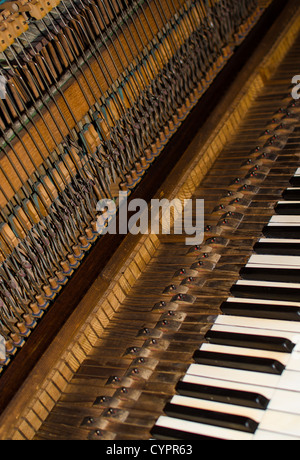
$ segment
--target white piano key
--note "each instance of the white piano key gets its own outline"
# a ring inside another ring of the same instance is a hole
[[[280,390],[256,385],[255,384],[251,385],[247,383],[240,383],[236,382],[197,376],[186,374],[182,379],[183,382],[198,385],[202,385],[226,389],[260,394],[270,401],[268,408],[276,411],[292,413],[300,415],[300,393],[293,391]]]
[[[280,378],[279,384],[275,387],[278,389],[289,390],[299,392],[300,385],[299,378],[299,373],[297,372],[291,371],[289,370],[285,370],[282,374]]]
[[[269,221],[271,223],[285,223],[289,222],[294,223],[300,223],[300,216],[296,215],[278,215],[276,214],[271,217]],[[289,203],[291,203],[290,201]]]
[[[172,404],[176,404],[182,406],[191,407],[196,409],[200,409],[218,412],[228,414],[241,416],[250,418],[258,423],[260,423],[264,417],[265,411],[263,410],[234,405],[223,403],[205,400],[183,396],[175,395],[171,401]]]
[[[259,428],[262,430],[274,432],[288,435],[293,436],[300,436],[300,416],[298,415],[272,411],[266,411],[262,420],[260,423]]]
[[[202,377],[225,380],[231,382],[241,383],[266,387],[276,389],[300,392],[300,382],[299,373],[294,371],[284,370],[281,376],[263,373],[240,370],[229,368],[224,368],[216,366],[211,366],[196,364],[192,364],[188,369],[187,374]]]
[[[288,204],[286,205],[293,204],[299,204],[300,206],[300,201],[296,200],[290,201],[281,201],[283,200],[277,202],[279,203],[276,204],[280,205],[284,205]]]
[[[271,399],[268,408],[273,410],[291,413],[300,415],[300,393],[292,391],[276,390]]]
[[[284,225],[284,224],[300,226],[300,216],[296,215],[275,215],[273,216],[272,216],[267,225],[268,226],[276,224],[277,225]]]
[[[294,176],[295,177],[300,176],[300,168],[298,168],[295,173]]]
[[[287,268],[300,267],[300,257],[298,256],[273,255],[267,255],[263,254],[265,255],[254,255],[250,257],[248,262],[246,266],[255,265],[259,265],[263,267],[266,266],[287,267]]]
[[[164,416],[161,416],[158,420],[156,424],[158,426],[171,429],[178,430],[190,433],[213,437],[220,439],[227,440],[253,440],[253,434],[219,427],[193,422],[178,419]]]
[[[291,436],[280,433],[278,433],[270,432],[258,429],[254,435],[253,438],[254,441],[297,441],[300,439],[299,436]]]
[[[275,352],[264,350],[260,350],[248,348],[237,347],[231,346],[218,345],[206,343],[200,346],[200,350],[203,351],[219,353],[249,357],[253,357],[269,359],[273,359],[278,361],[285,366],[287,370],[291,370],[296,372],[300,372],[300,353],[296,352],[291,354],[285,353]],[[300,373],[299,378],[300,380]]]
[[[295,266],[284,264],[286,265],[280,264],[259,264],[247,263],[245,267],[248,268],[265,269],[274,270],[278,269],[282,269],[289,270],[287,269],[299,270],[300,268],[300,266],[298,265],[293,265]]]
[[[294,307],[300,307],[300,302],[285,301],[261,299],[243,298],[229,297],[226,302],[239,303],[244,303],[272,305],[276,306],[277,305],[289,306]]]
[[[214,324],[225,325],[229,325],[243,327],[255,328],[263,330],[280,331],[285,332],[289,332],[300,333],[300,326],[299,322],[277,320],[246,317],[219,315],[216,319]]]
[[[300,239],[287,239],[281,238],[283,239],[273,238],[262,238],[258,240],[258,243],[266,244],[264,243],[271,244],[293,244],[300,244]]]
[[[268,387],[273,389],[278,387],[280,380],[280,376],[255,372],[239,370],[228,368],[223,368],[216,366],[212,366],[196,364],[191,364],[188,369],[187,372],[188,375],[193,375],[201,377],[206,377],[216,379],[220,379],[225,380],[231,382],[245,383]],[[300,392],[300,381],[298,385]]]
[[[278,288],[296,289],[300,289],[300,284],[298,283],[275,282],[271,281],[248,280],[238,280],[236,284],[238,285],[263,287]]]

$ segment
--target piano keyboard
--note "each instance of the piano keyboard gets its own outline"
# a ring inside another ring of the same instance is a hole
[[[200,439],[245,440],[300,440],[300,255],[300,201],[292,201],[299,192],[300,167],[289,182],[296,188],[288,188],[283,194],[283,200],[279,201],[275,208],[276,215],[272,217],[263,231],[264,237],[259,240],[254,247],[254,253],[240,272],[241,279],[233,285],[231,291],[233,295],[220,307],[224,315],[219,315],[205,337],[206,340],[194,354],[194,362],[176,388],[177,393],[165,407],[164,411],[165,415],[160,417],[152,431],[152,436],[157,439],[187,440]]]

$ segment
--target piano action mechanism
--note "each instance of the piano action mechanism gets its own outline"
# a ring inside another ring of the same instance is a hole
[[[0,361],[0,439],[9,439],[253,439],[300,438],[298,401],[299,383],[297,379],[298,287],[298,178],[299,156],[297,152],[300,108],[291,95],[290,81],[297,72],[300,21],[297,1],[147,0],[23,0],[0,3],[0,76],[4,84],[0,102],[0,198],[1,216],[0,239],[0,334],[6,350]],[[106,235],[96,203],[102,199],[113,199],[118,208],[119,190],[126,194],[129,201],[135,198],[205,198],[206,231],[204,245],[188,248],[182,235]],[[286,398],[286,407],[277,401]],[[295,404],[290,401],[292,390]]]

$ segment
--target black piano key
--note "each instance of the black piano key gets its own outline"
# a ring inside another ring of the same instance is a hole
[[[283,226],[279,225],[270,226],[266,226],[263,228],[263,232],[264,236],[268,238],[272,238],[299,239],[300,237],[300,226]]]
[[[289,182],[292,186],[296,187],[300,187],[300,176],[295,176],[291,178]]]
[[[294,201],[300,200],[300,189],[294,188],[295,189],[292,188],[285,190],[282,194],[283,199],[289,201],[289,200]]]
[[[219,439],[203,435],[177,430],[170,428],[155,426],[151,431],[151,435],[154,439],[159,440],[182,441],[180,440],[186,441],[199,440],[219,440]]]
[[[300,215],[300,205],[298,204],[286,202],[287,203],[281,203],[277,204],[275,208],[275,212],[279,215]]]
[[[277,255],[285,255],[300,256],[300,243],[271,243],[266,242],[262,243],[256,243],[254,246],[254,251],[256,254]]]
[[[258,349],[276,352],[290,353],[294,350],[295,344],[286,338],[263,336],[245,334],[224,332],[220,331],[214,331],[212,330],[207,333],[205,337],[208,342],[215,344],[248,348],[254,349]]]
[[[251,298],[271,300],[284,301],[291,301],[298,302],[300,298],[300,289],[293,289],[271,286],[251,286],[236,284],[231,287],[231,292],[234,296],[239,297]]]
[[[229,429],[251,433],[255,433],[258,427],[258,423],[250,418],[237,415],[229,414],[213,411],[189,407],[169,403],[165,406],[164,411],[167,416],[189,421],[211,425]]]
[[[281,375],[285,368],[283,364],[276,360],[272,359],[249,356],[245,356],[223,353],[212,352],[206,351],[197,350],[194,354],[193,358],[197,364],[209,365],[213,366],[229,368],[270,374]]]
[[[240,270],[240,274],[243,279],[251,280],[270,281],[298,283],[300,283],[300,269],[288,269],[270,268],[248,267],[244,267]]]
[[[282,305],[268,305],[261,303],[262,304],[235,302],[224,302],[221,306],[221,311],[226,315],[230,315],[248,317],[260,318],[277,320],[292,321],[300,321],[300,308]]]
[[[176,390],[179,395],[195,398],[241,406],[264,410],[266,409],[269,403],[269,400],[260,394],[230,389],[190,383],[181,381],[176,385]]]

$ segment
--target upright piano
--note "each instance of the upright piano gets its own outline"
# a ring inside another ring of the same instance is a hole
[[[0,0],[0,440],[183,440],[300,440],[300,75],[300,4],[294,0]],[[171,231],[165,230],[163,215],[159,232],[121,232],[123,199],[132,213],[142,199],[150,209],[154,200],[173,202],[204,200],[203,239],[194,245],[187,244],[187,234],[176,232],[174,216],[170,214]],[[118,230],[110,231],[112,221]]]

